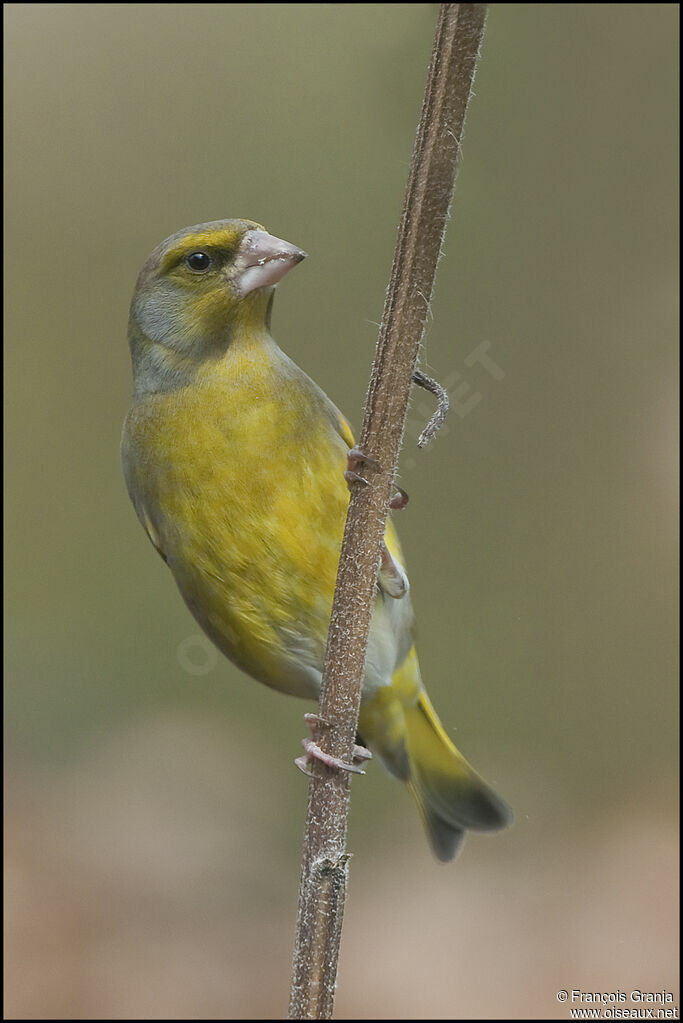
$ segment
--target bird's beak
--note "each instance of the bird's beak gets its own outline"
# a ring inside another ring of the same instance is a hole
[[[255,229],[248,232],[244,237],[236,254],[234,266],[236,271],[235,283],[241,295],[245,296],[258,288],[275,285],[284,277],[286,273],[306,257],[306,253],[297,247],[262,230]]]

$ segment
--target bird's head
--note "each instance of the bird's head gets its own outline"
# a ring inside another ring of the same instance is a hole
[[[172,377],[182,378],[194,366],[221,356],[238,334],[256,336],[267,328],[274,287],[288,271],[305,258],[306,253],[292,244],[270,235],[261,225],[245,220],[223,220],[186,228],[166,239],[153,251],[139,275],[131,306],[129,334],[137,389],[156,390],[173,384]]]

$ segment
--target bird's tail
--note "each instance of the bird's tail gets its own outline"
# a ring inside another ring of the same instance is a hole
[[[416,653],[414,647],[394,675],[391,685],[378,688],[361,706],[359,733],[393,775],[406,783],[418,806],[432,848],[439,861],[450,861],[457,854],[467,830],[494,831],[505,827],[512,822],[512,813],[505,801],[495,793],[462,756],[448,737],[422,685]]]
[[[438,860],[449,861],[457,854],[467,830],[492,831],[503,828],[512,822],[512,813],[506,802],[491,789],[458,751],[445,732],[426,693],[422,690],[415,706],[404,708],[405,722],[405,744],[409,766],[408,786],[418,806],[432,848]]]

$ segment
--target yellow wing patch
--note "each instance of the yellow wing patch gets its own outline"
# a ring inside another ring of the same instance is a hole
[[[349,448],[353,448],[355,441],[350,425],[344,417],[340,415],[338,423],[338,430],[342,438]]]

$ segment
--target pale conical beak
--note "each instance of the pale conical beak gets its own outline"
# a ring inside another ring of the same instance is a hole
[[[235,257],[235,274],[234,283],[243,297],[258,288],[275,285],[296,265],[306,257],[306,253],[297,247],[262,230],[252,230],[245,235]]]

